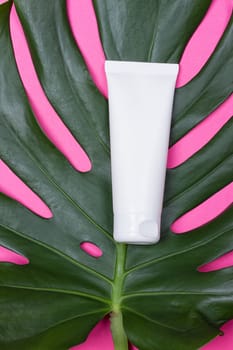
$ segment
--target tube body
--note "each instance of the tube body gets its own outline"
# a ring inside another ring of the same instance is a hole
[[[178,72],[178,64],[170,64],[115,61],[105,61],[105,69],[107,78],[109,95],[110,138],[111,148],[111,162],[114,222],[114,239],[119,242],[135,244],[152,244],[158,242],[160,235],[160,224],[165,180],[167,156],[173,100],[176,80]]]

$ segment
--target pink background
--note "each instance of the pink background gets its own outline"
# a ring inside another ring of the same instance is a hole
[[[37,119],[42,129],[56,146],[62,152],[77,171],[89,171],[91,167],[91,162],[85,152],[64,125],[45,96],[39,82],[31,60],[21,26],[14,8],[11,14],[11,33],[18,67],[29,99]],[[233,6],[233,0],[213,0],[210,8],[207,14],[187,46],[180,63],[180,72],[177,84],[178,88],[190,81],[201,69],[215,48],[229,20]],[[72,30],[77,43],[84,57],[92,77],[102,94],[107,97],[107,89],[103,66],[105,58],[99,37],[95,16],[92,5],[91,0],[67,0],[68,13]],[[205,145],[221,128],[231,117],[233,113],[233,94],[219,107],[201,123],[178,142],[169,150],[168,159],[168,167],[173,168],[185,161]],[[172,226],[172,230],[176,233],[184,233],[211,220],[232,204],[233,194],[233,183],[230,184],[203,203],[176,221]],[[45,203],[35,194],[0,160],[0,191],[17,200],[37,214],[47,218],[52,217],[52,213]],[[104,319],[93,330],[84,344],[72,348],[72,350],[112,350],[113,348],[108,319]],[[218,337],[202,348],[203,350],[232,349],[233,335],[233,320],[222,327],[226,335]],[[205,272],[233,265],[233,255],[230,251],[228,254],[207,265],[202,267],[201,271]],[[0,246],[0,261],[12,262],[16,264],[25,264],[30,263],[27,259]],[[102,254],[96,251],[93,247],[89,247],[89,254]]]

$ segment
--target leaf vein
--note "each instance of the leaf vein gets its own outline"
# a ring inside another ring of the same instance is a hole
[[[111,234],[93,220],[84,210],[79,204],[75,201],[65,192],[63,190],[56,182],[40,164],[39,166],[39,162],[24,144],[24,143],[21,139],[17,134],[14,129],[12,129],[10,125],[6,122],[6,118],[4,118],[3,121],[6,127],[14,136],[16,140],[28,156],[36,166],[44,175],[48,180],[74,207],[80,211],[83,216],[103,233],[112,241],[113,241]],[[29,113],[33,116],[33,112]]]
[[[55,293],[65,294],[69,295],[73,295],[96,300],[105,303],[110,304],[110,302],[109,300],[102,297],[98,297],[98,296],[87,293],[82,292],[73,290],[59,289],[53,288],[39,287],[35,287],[20,285],[4,284],[0,283],[1,287],[15,289],[20,289],[34,291],[42,292]]]
[[[76,260],[68,256],[62,252],[58,250],[53,247],[49,246],[45,243],[37,240],[21,232],[17,231],[6,225],[0,223],[0,227],[2,227],[7,230],[14,234],[32,242],[36,244],[41,246],[46,249],[53,252],[53,253],[58,255],[64,259],[68,261],[72,264],[81,268],[86,271],[93,274],[99,278],[109,283],[110,284],[112,284],[112,280],[96,271],[82,264]]]
[[[203,242],[199,242],[190,247],[183,250],[161,257],[150,260],[135,266],[135,267],[128,269],[125,274],[128,275],[128,274],[145,267],[154,263],[160,262],[174,257],[175,256],[181,255],[205,245],[214,240],[219,238],[220,236],[229,232],[232,231],[233,227],[231,227],[231,228],[225,231],[218,233],[210,238],[206,240]]]
[[[132,313],[138,316],[143,318],[148,321],[155,324],[168,329],[180,332],[184,332],[187,330],[182,330],[179,328],[172,327],[160,322],[145,315],[140,313],[141,312],[136,311],[132,309],[127,306],[128,307],[124,306],[122,307],[126,310],[127,310]]]
[[[224,162],[232,158],[233,154],[231,154],[225,157],[206,173],[200,178],[196,181],[192,183],[186,188],[181,192],[176,194],[176,195],[171,198],[164,203],[166,207],[170,205],[172,203],[177,199],[184,195],[185,193],[189,192],[189,190],[198,185],[202,183],[208,178],[212,175],[222,166]]]

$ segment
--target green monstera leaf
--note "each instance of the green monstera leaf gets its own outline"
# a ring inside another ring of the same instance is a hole
[[[162,225],[162,238],[159,244],[151,246],[130,246],[115,243],[112,237],[112,213],[107,101],[98,91],[91,79],[70,30],[64,0],[15,0],[15,4],[27,38],[36,70],[47,97],[71,132],[84,148],[92,161],[92,170],[87,173],[76,172],[65,158],[52,144],[42,132],[33,114],[17,71],[9,31],[9,14],[12,3],[0,6],[0,46],[1,50],[0,71],[0,157],[16,174],[46,202],[53,212],[53,218],[46,220],[34,214],[15,201],[2,194],[0,202],[0,244],[27,257],[31,263],[24,266],[0,264],[0,346],[2,350],[20,349],[29,350],[64,350],[83,341],[97,322],[107,314],[112,314],[112,328],[116,350],[126,350],[128,339],[141,350],[195,350],[219,333],[219,327],[227,320],[233,317],[233,291],[232,268],[204,274],[196,271],[199,266],[233,249],[233,211],[231,207],[212,222],[185,235],[174,235],[169,227],[175,220],[232,181],[232,144],[233,120],[229,121],[209,144],[179,167],[168,171]],[[149,0],[145,2],[137,0],[99,0],[94,2],[104,49],[107,57],[113,59],[165,62],[178,62],[187,42],[207,11],[211,0]],[[171,142],[178,140],[226,99],[232,91],[232,20],[214,53],[200,73],[188,84],[176,92]],[[93,242],[102,249],[103,254],[98,260],[90,256],[79,247],[83,241]]]

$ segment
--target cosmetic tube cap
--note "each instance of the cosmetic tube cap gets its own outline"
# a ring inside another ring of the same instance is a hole
[[[133,244],[153,244],[159,241],[160,237],[160,220],[158,220],[150,214],[148,215],[145,213],[134,213],[120,213],[114,214],[114,238],[117,242]]]

